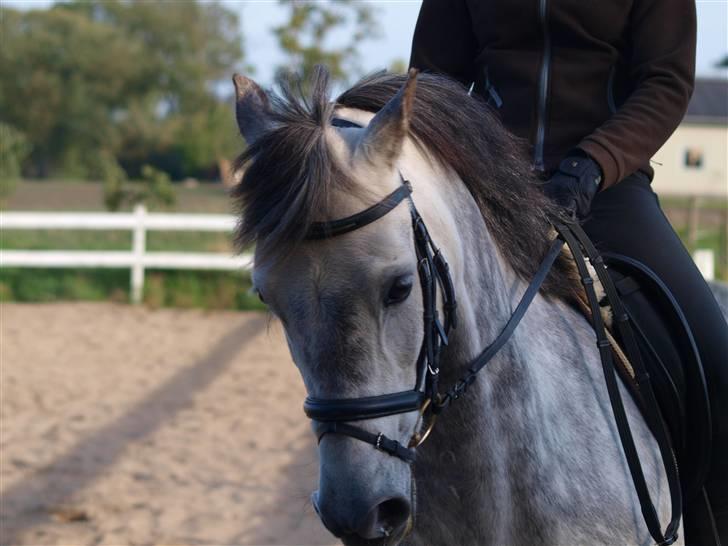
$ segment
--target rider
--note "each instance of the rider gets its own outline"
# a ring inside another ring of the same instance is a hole
[[[711,401],[713,424],[712,464],[706,484],[722,543],[728,544],[728,327],[710,289],[663,213],[650,184],[654,174],[649,160],[678,126],[686,110],[694,85],[696,21],[694,0],[633,0],[629,2],[558,2],[546,0],[423,0],[414,35],[410,65],[421,70],[449,75],[488,101],[511,132],[530,141],[533,167],[546,182],[544,192],[565,207],[576,201],[576,210],[588,234],[600,248],[637,259],[657,273],[675,297],[692,328],[704,368]]]

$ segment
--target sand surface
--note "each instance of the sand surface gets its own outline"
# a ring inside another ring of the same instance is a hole
[[[70,303],[39,305],[4,304],[0,308],[0,519],[2,544],[49,545],[215,544],[222,545],[307,545],[336,543],[322,527],[307,500],[317,481],[317,458],[314,440],[301,410],[304,388],[290,359],[279,325],[262,314],[148,309],[123,305]]]

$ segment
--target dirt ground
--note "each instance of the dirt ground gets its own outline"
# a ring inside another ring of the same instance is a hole
[[[3,304],[0,308],[0,544],[51,545],[213,544],[222,545],[320,545],[336,543],[320,524],[307,500],[317,481],[317,459],[314,440],[301,409],[304,393],[300,379],[290,360],[280,327],[262,314],[148,309],[123,305],[70,303],[40,305]]]

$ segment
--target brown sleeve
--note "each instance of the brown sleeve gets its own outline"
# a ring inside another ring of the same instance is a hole
[[[465,0],[424,0],[421,6],[413,38],[410,66],[425,71],[429,71],[447,75],[468,86],[474,81],[475,70],[474,63],[477,52],[477,40],[473,31],[470,14]]]
[[[604,176],[603,188],[612,185],[648,163],[650,159],[669,137],[683,118],[694,86],[696,35],[696,17],[694,0],[636,0],[631,13],[629,38],[632,44],[632,57],[629,64],[631,82],[636,82],[634,90],[613,116],[591,134],[584,138],[578,146],[596,160],[602,168]]]

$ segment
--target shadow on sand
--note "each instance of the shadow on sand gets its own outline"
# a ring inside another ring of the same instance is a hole
[[[266,327],[266,317],[260,316],[246,321],[223,336],[206,357],[178,372],[163,384],[154,390],[121,417],[80,440],[64,454],[49,465],[37,470],[29,477],[4,491],[0,499],[0,527],[2,532],[0,544],[17,544],[21,532],[48,518],[48,511],[40,509],[39,502],[46,506],[62,502],[89,485],[121,456],[129,443],[138,441],[154,432],[177,413],[190,405],[195,394],[205,388],[231,365],[240,349]],[[69,468],[77,468],[83,466],[83,473],[69,472]]]
[[[304,449],[299,449],[294,458],[295,462],[291,464],[275,479],[279,486],[275,501],[270,505],[261,506],[258,512],[263,518],[264,523],[233,538],[232,544],[256,546],[329,546],[341,543],[326,531],[312,507],[310,496],[318,484],[318,456],[312,432],[306,428],[303,434]],[[286,534],[281,535],[281,529],[276,526],[278,521],[285,522],[285,528],[289,529]],[[295,444],[301,444],[300,435]]]

